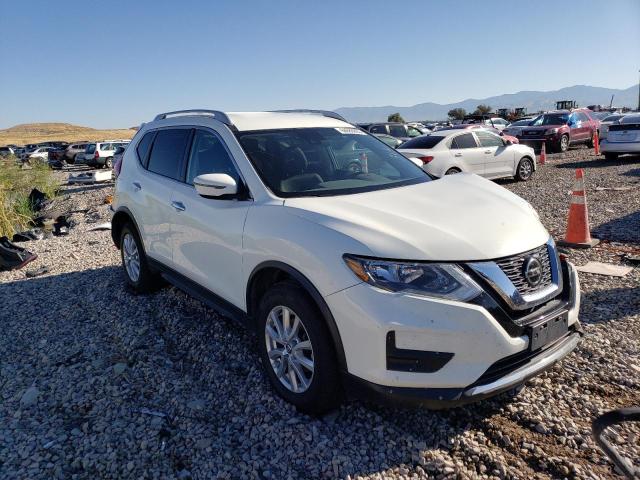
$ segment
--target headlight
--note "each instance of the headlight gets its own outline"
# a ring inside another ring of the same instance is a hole
[[[453,264],[433,263],[396,262],[359,257],[351,255],[344,255],[344,260],[346,264],[360,280],[382,289],[394,292],[410,293],[428,297],[442,298],[450,300],[467,301],[479,295],[482,291],[479,285],[459,267]]]
[[[558,128],[550,128],[552,129],[548,129],[545,131],[545,135],[557,134],[556,133],[558,132]]]

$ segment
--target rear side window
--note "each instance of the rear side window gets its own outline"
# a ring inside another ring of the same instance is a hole
[[[453,138],[451,145],[451,149],[459,149],[476,148],[477,146],[475,139],[471,133],[466,133]]]
[[[485,147],[493,147],[495,146],[500,147],[504,145],[502,138],[496,135],[489,133],[490,132],[477,131],[475,133],[480,143],[480,146]]]
[[[370,128],[370,132],[372,133],[387,134],[386,125],[375,125]]]
[[[239,176],[231,158],[220,138],[208,131],[200,130],[196,130],[191,150],[187,173],[186,182],[193,185],[193,179],[199,175],[212,173],[221,174],[227,174],[233,178],[238,184]]]
[[[444,137],[436,135],[426,135],[411,139],[404,143],[398,148],[405,148],[428,149],[432,148],[438,144],[442,141]]]
[[[136,148],[136,152],[138,156],[139,161],[146,167],[148,155],[153,139],[155,135],[155,132],[147,132],[143,137],[138,144]]]
[[[152,147],[148,164],[148,170],[163,176],[177,180],[181,179],[182,173],[182,163],[189,138],[191,133],[191,129],[169,129],[158,131]]]
[[[94,153],[96,149],[96,144],[90,144],[88,145],[87,146],[85,152],[88,153]]]

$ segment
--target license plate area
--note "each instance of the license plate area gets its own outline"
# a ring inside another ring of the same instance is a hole
[[[568,311],[558,316],[540,323],[529,328],[530,344],[530,350],[533,351],[553,342],[565,335],[568,331]]]

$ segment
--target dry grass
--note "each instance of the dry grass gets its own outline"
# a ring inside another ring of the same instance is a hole
[[[28,169],[23,169],[15,162],[15,158],[11,157],[0,160],[0,236],[11,236],[16,232],[28,227],[34,215],[33,207],[29,201],[29,195],[32,189],[36,188],[42,192],[49,198],[53,197],[59,185],[47,164],[42,162],[38,162]]]
[[[128,139],[132,138],[136,131],[132,129],[124,129],[102,130],[62,123],[34,123],[17,125],[8,129],[0,130],[0,145],[14,144],[21,145],[51,141],[65,141],[69,142],[84,141],[93,141],[109,139]]]

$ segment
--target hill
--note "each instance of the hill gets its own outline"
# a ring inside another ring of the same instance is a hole
[[[577,85],[552,91],[523,91],[480,99],[467,99],[459,102],[447,104],[441,104],[430,102],[404,107],[390,105],[377,107],[343,107],[335,110],[351,122],[363,122],[386,121],[388,115],[397,112],[406,120],[434,120],[445,119],[449,110],[455,108],[463,108],[469,112],[473,111],[480,104],[489,104],[493,109],[504,108],[526,107],[529,112],[535,112],[555,108],[555,102],[559,100],[576,100],[580,106],[585,106],[595,104],[609,105],[612,95],[616,95],[612,103],[616,106],[638,107],[638,85],[623,90],[581,85]]]
[[[133,129],[122,129],[102,130],[65,123],[34,123],[17,125],[0,131],[0,145],[15,144],[20,145],[50,141],[65,141],[69,142],[84,141],[91,141],[109,139],[128,139],[132,138],[136,131]]]

